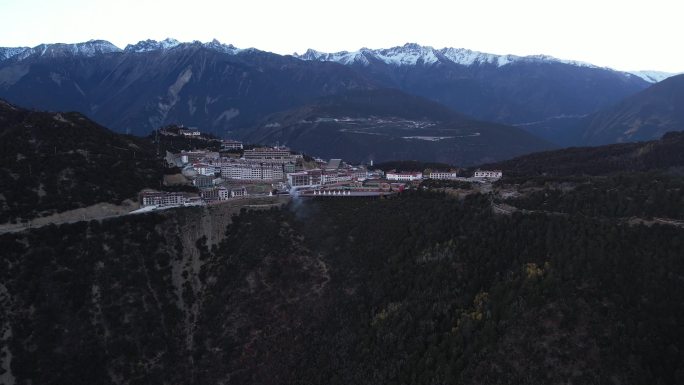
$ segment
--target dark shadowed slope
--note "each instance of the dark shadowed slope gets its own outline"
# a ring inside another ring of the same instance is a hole
[[[248,142],[279,143],[323,158],[338,157],[355,161],[376,161],[410,159],[464,165],[509,158],[517,155],[550,148],[551,145],[517,128],[499,124],[474,120],[457,113],[435,102],[395,90],[380,89],[368,91],[359,91],[323,98],[299,108],[272,115],[246,135]]]
[[[24,218],[31,218],[90,205],[100,202],[118,203],[125,199],[134,197],[143,187],[158,187],[161,179],[161,168],[151,144],[143,139],[115,133],[89,120],[79,113],[57,113],[28,111],[0,100],[0,214],[0,222]]]
[[[581,175],[602,175],[617,172],[623,172],[644,171],[652,169],[664,169],[684,166],[684,133],[675,132],[665,134],[662,139],[646,142],[616,144],[597,147],[578,147],[532,154],[501,162],[481,166],[488,169],[494,168],[504,170],[505,174],[517,176],[528,176],[541,175],[558,176]]]
[[[595,145],[619,142],[639,141],[656,139],[669,131],[684,131],[684,75],[679,75],[664,80],[641,92],[628,98],[616,105],[591,115],[583,121],[579,130],[579,142],[589,145]]]

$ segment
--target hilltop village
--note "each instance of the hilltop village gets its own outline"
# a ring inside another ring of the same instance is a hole
[[[164,185],[178,191],[160,191],[146,190],[141,193],[140,200],[141,207],[137,212],[142,212],[173,207],[213,204],[242,198],[287,195],[298,197],[383,197],[398,193],[408,188],[414,188],[427,179],[482,183],[497,180],[503,176],[501,171],[477,170],[471,177],[462,176],[458,169],[442,170],[400,171],[392,170],[384,171],[369,164],[352,165],[340,159],[328,159],[312,158],[283,146],[247,148],[242,142],[234,140],[222,140],[219,151],[208,149],[182,150],[178,152],[166,151],[165,160],[168,173],[164,178]],[[194,130],[182,130],[177,134],[188,137],[195,137],[201,134]]]

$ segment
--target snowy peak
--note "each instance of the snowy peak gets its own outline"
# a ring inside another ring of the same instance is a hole
[[[34,56],[57,57],[75,56],[90,57],[102,54],[121,52],[121,49],[109,42],[104,40],[91,40],[87,42],[71,44],[58,43],[54,44],[42,44],[32,48],[27,49],[16,55],[19,60]]]
[[[511,55],[504,55],[500,56],[498,55],[488,54],[461,48],[444,48],[439,51],[447,59],[454,63],[467,66],[478,64],[497,64],[498,66],[502,66],[511,62]]]
[[[133,45],[130,44],[125,47],[124,52],[145,52],[161,50],[166,50],[174,48],[181,44],[177,39],[168,38],[161,41],[152,40],[150,39],[139,42]]]
[[[403,46],[377,50],[367,50],[367,52],[371,52],[380,60],[388,64],[399,66],[406,65],[418,65],[416,64],[431,65],[440,62],[439,54],[435,49],[429,46],[421,46],[415,43],[408,43]]]
[[[294,54],[294,56],[303,60],[312,61],[318,61],[335,62],[347,65],[358,63],[364,65],[369,64],[368,60],[364,54],[362,49],[361,51],[351,52],[343,51],[335,53],[326,53],[317,51],[309,48],[303,55]]]
[[[27,50],[31,48],[28,47],[0,47],[0,62],[11,58],[18,55]]]
[[[670,77],[677,75],[676,73],[672,73],[659,71],[630,71],[629,73],[633,75],[637,76],[646,81],[650,83],[657,83]]]
[[[242,49],[237,48],[231,44],[224,44],[215,39],[210,42],[204,43],[197,41],[186,43],[172,38],[168,38],[161,41],[152,40],[150,39],[139,42],[133,45],[129,45],[123,50],[126,52],[133,52],[138,53],[156,51],[166,51],[174,49],[178,47],[195,47],[199,46],[216,51],[229,54],[235,54],[242,51]]]
[[[237,48],[231,44],[224,44],[220,42],[216,39],[214,39],[210,42],[201,44],[206,48],[225,53],[232,54],[236,54],[244,50]]]
[[[590,64],[581,62],[563,60],[545,55],[519,56],[513,55],[498,55],[459,48],[446,48],[438,49],[428,46],[424,46],[414,43],[407,44],[387,49],[372,49],[363,48],[358,51],[352,52],[343,51],[335,53],[325,53],[309,49],[304,55],[293,55],[303,60],[332,61],[347,65],[354,64],[360,64],[367,65],[376,60],[394,66],[407,66],[424,65],[428,66],[442,64],[454,64],[466,66],[483,65],[494,65],[499,67],[518,62],[547,62],[562,63],[576,66],[598,68]]]
[[[14,58],[17,60],[23,60],[32,57],[66,57],[70,56],[79,57],[92,57],[103,54],[127,52],[128,53],[139,53],[155,51],[167,51],[178,47],[189,46],[195,47],[199,46],[216,51],[229,54],[236,54],[245,50],[237,48],[231,44],[224,44],[215,39],[210,42],[204,43],[197,41],[189,43],[184,43],[172,38],[168,38],[161,41],[152,40],[150,39],[127,45],[124,50],[121,49],[109,42],[104,40],[91,40],[87,42],[71,44],[60,43],[52,44],[41,44],[33,48],[23,47],[0,47],[0,62]]]

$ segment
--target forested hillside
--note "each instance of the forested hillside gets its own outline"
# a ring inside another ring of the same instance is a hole
[[[475,193],[464,199],[422,190],[383,200],[331,200],[294,202],[287,209],[245,213],[235,216],[224,241],[212,248],[200,239],[194,245],[178,238],[178,227],[196,208],[158,216],[150,215],[40,229],[1,237],[0,281],[5,372],[20,383],[121,384],[206,383],[397,384],[563,384],[572,383],[671,384],[683,381],[684,315],[683,259],[684,229],[674,226],[631,225],[608,217],[573,211],[561,215],[542,211],[496,215],[491,207],[493,196]]]
[[[531,154],[500,162],[480,166],[486,169],[502,169],[507,176],[515,176],[528,177],[541,175],[548,176],[563,176],[604,175],[621,172],[638,172],[661,169],[681,168],[684,164],[684,133],[676,132],[668,132],[659,140],[643,142],[615,144],[595,147],[576,147]]]
[[[129,198],[135,198],[139,191],[146,187],[160,187],[162,168],[151,142],[144,139],[112,132],[78,113],[58,113],[29,111],[0,100],[0,223],[11,221],[25,221],[33,218],[104,202],[117,203]]]

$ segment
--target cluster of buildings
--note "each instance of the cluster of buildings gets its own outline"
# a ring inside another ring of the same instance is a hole
[[[425,174],[419,171],[401,172],[392,171],[370,170],[364,165],[350,165],[339,159],[326,160],[306,158],[282,146],[269,147],[245,148],[242,142],[234,140],[223,140],[218,151],[203,150],[183,151],[176,153],[167,152],[166,159],[168,166],[180,168],[184,177],[199,190],[199,194],[172,192],[146,192],[141,195],[142,206],[178,206],[198,203],[202,204],[252,196],[286,193],[301,196],[380,196],[402,191],[408,184],[416,184],[425,179],[472,181],[488,181],[502,178],[502,171],[477,170],[472,178],[458,177],[458,170],[442,171],[431,171]]]
[[[481,182],[492,181],[500,179],[503,175],[502,170],[481,170],[477,169],[474,173],[472,177],[460,177],[458,170],[442,171],[431,171],[427,174],[418,171],[400,172],[391,171],[386,173],[386,180],[411,182],[425,179],[446,180],[477,182]]]

